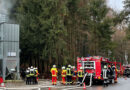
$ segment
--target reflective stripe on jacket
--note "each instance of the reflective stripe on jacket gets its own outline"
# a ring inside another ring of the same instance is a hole
[[[33,76],[35,75],[35,70],[34,69],[30,69],[30,74],[28,75]]]
[[[79,70],[78,73],[78,77],[83,77],[84,75],[83,70]]]
[[[108,79],[107,74],[107,69],[103,69],[102,73],[103,71],[103,79]]]
[[[62,77],[66,77],[66,70],[62,70],[62,74],[61,72]]]
[[[58,70],[57,72],[57,68],[51,68],[51,72],[52,76],[57,76]]]
[[[66,75],[71,76],[71,68],[67,68],[66,71],[67,69]]]

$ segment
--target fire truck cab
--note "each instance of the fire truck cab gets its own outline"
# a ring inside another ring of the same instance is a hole
[[[124,65],[123,68],[124,66],[124,71],[123,75],[130,78],[130,65]]]
[[[109,69],[109,73],[110,71],[108,79],[110,84],[111,83],[113,82],[113,84],[115,80],[115,82],[117,81],[117,77],[116,66],[115,64],[109,61],[109,59],[98,56],[94,56],[92,57],[83,57],[79,58],[78,56],[77,61],[77,70],[79,70],[81,66],[82,67],[83,67],[84,72],[86,75],[85,79],[85,83],[88,84],[90,81],[89,82],[90,78],[89,80],[91,73],[92,75],[92,81],[93,83],[97,83],[97,82],[99,83],[100,82],[102,83],[104,79],[103,78],[102,74],[102,70],[105,64],[106,65],[107,65]]]

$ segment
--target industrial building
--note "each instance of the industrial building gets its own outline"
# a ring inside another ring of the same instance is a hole
[[[19,25],[17,24],[12,24],[8,23],[5,19],[5,21],[0,21],[0,76],[1,74],[4,80],[10,75],[13,73],[15,73],[16,79],[19,79],[19,68],[20,60],[19,55],[20,51],[19,46]],[[0,18],[2,18],[1,16]]]

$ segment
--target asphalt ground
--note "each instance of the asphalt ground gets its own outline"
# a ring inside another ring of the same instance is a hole
[[[4,84],[7,86],[3,89],[1,87],[0,90],[126,90],[130,90],[130,78],[124,79],[126,78],[118,78],[118,83],[113,84],[109,84],[109,86],[107,87],[103,87],[103,85],[92,85],[92,87],[90,87],[86,86],[86,89],[84,89],[84,87],[83,86],[71,85],[65,85],[65,86],[60,84],[60,82],[57,82],[59,83],[55,86],[52,86],[51,84],[51,80],[47,80],[47,79],[39,81],[39,84],[37,85],[26,85],[25,82],[19,82],[21,83],[16,82],[12,82]]]

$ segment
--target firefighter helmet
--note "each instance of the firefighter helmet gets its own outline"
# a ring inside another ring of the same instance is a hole
[[[71,68],[71,65],[68,65],[69,68]]]
[[[80,67],[80,69],[83,69],[83,67]]]
[[[56,68],[56,65],[53,65],[53,68]]]
[[[62,69],[65,69],[65,66],[63,66]]]
[[[73,69],[75,69],[75,66],[73,66]]]
[[[31,66],[31,70],[33,67],[34,66]]]
[[[106,67],[108,66],[104,65],[104,69],[108,68]]]
[[[28,67],[28,71],[30,68],[31,67]]]

